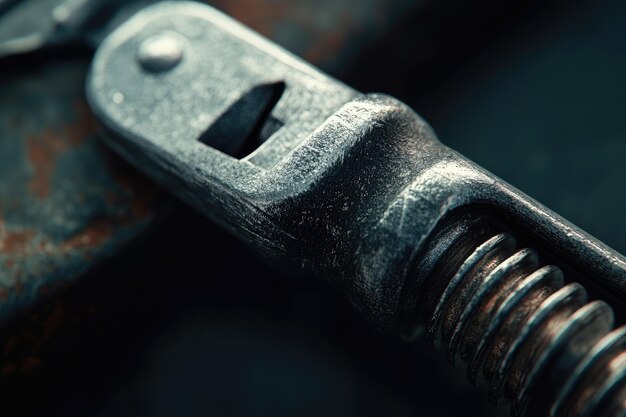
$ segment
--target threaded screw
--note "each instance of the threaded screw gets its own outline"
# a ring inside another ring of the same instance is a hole
[[[539,256],[534,250],[521,247],[510,232],[493,232],[493,227],[483,227],[489,219],[466,219],[454,223],[436,236],[436,240],[422,257],[426,261],[438,258],[438,264],[427,281],[417,314],[419,323],[426,331],[426,341],[443,349],[449,362],[455,364],[459,359],[466,364],[468,379],[473,383],[486,382],[490,402],[497,405],[510,404],[512,417],[550,416],[555,417],[609,417],[626,415],[626,327],[614,328],[613,310],[603,301],[588,301],[587,291],[578,283],[565,283],[562,271],[553,265],[541,265]]]

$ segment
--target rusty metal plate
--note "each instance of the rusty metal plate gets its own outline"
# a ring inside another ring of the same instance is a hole
[[[148,228],[156,216],[153,206],[157,195],[156,188],[139,176],[100,144],[96,137],[96,127],[83,98],[83,82],[87,65],[86,59],[47,64],[35,69],[4,76],[0,86],[0,320],[5,319],[12,311],[30,303],[35,299],[83,272],[103,258],[112,254],[127,242]]]

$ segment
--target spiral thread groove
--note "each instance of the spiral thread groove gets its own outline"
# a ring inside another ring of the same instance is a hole
[[[562,271],[554,266],[542,266],[535,250],[520,247],[509,233],[493,233],[474,249],[448,277],[447,283],[426,315],[426,336],[429,342],[442,347],[448,360],[453,364],[459,359],[467,365],[467,376],[470,381],[487,383],[489,401],[495,404],[510,403],[512,416],[591,417],[626,416],[626,331],[624,327],[614,330],[613,313],[610,307],[602,301],[588,301],[587,293],[581,285],[574,283],[564,284]]]

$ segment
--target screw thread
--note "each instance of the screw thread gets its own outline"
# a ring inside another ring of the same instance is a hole
[[[613,330],[613,310],[603,301],[589,301],[586,290],[577,283],[564,284],[562,272],[556,266],[541,266],[535,250],[520,247],[509,233],[492,233],[449,271],[447,283],[424,313],[427,340],[443,348],[449,361],[453,364],[459,359],[467,364],[467,377],[472,382],[487,382],[489,400],[495,404],[510,403],[512,416],[622,416],[626,414],[626,331],[624,327]]]

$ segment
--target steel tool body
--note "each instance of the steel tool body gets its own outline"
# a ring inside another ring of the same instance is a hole
[[[613,328],[613,310],[603,301],[590,301],[581,281],[595,297],[602,297],[619,307],[626,291],[626,259],[519,191],[440,143],[428,124],[402,102],[381,94],[362,94],[329,77],[213,9],[193,3],[164,3],[144,9],[109,36],[97,51],[86,87],[90,105],[103,127],[108,142],[137,167],[246,242],[263,257],[277,266],[327,278],[344,290],[351,302],[378,326],[409,339],[423,332],[429,341],[443,346],[451,363],[459,359],[467,364],[469,380],[485,380],[493,403],[511,403],[512,415],[610,416],[623,414],[626,331]]]

